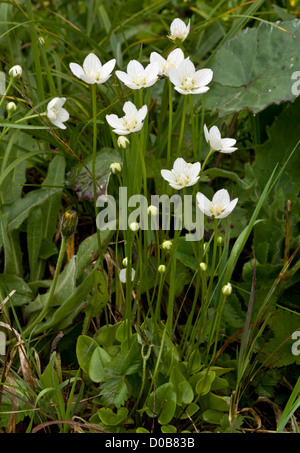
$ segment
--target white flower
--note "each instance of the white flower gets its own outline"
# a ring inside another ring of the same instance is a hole
[[[167,59],[163,58],[161,55],[156,52],[152,52],[150,55],[150,62],[152,63],[156,62],[159,66],[159,70],[158,74],[160,75],[164,75],[168,76],[168,72],[170,68],[177,68],[180,63],[184,60],[184,54],[182,50],[180,49],[175,49],[168,55]]]
[[[119,147],[125,149],[128,147],[126,146],[130,144],[130,143],[128,139],[129,138],[125,138],[127,137],[121,135],[120,137],[119,135],[117,142]]]
[[[106,115],[106,119],[110,126],[114,128],[112,131],[119,135],[125,135],[141,130],[142,126],[143,126],[143,122],[147,114],[147,107],[145,104],[139,111],[132,102],[128,101],[124,104],[123,109],[125,115],[121,118],[114,114]]]
[[[201,168],[201,163],[197,162],[193,164],[188,163],[182,158],[177,158],[174,163],[172,171],[166,170],[161,170],[161,174],[164,179],[169,182],[170,186],[177,190],[183,189],[182,188],[194,185],[198,180],[200,176],[198,176]]]
[[[169,77],[170,81],[174,84],[175,90],[182,94],[198,94],[207,92],[210,89],[206,85],[212,81],[213,75],[213,71],[207,68],[196,71],[194,64],[187,57],[179,64],[177,68],[170,68],[168,72]]]
[[[144,69],[143,65],[136,60],[131,60],[127,66],[127,72],[120,71],[116,71],[117,77],[128,87],[134,90],[149,87],[153,85],[157,81],[159,69],[159,65],[155,62],[148,65]]]
[[[83,63],[83,67],[76,63],[70,63],[69,67],[74,75],[85,82],[89,84],[95,84],[93,83],[101,84],[105,82],[109,79],[114,68],[116,63],[115,59],[110,60],[102,66],[102,65],[98,57],[94,54],[90,53],[85,59]]]
[[[197,199],[199,209],[206,215],[210,217],[213,217],[217,219],[221,219],[227,217],[233,210],[237,204],[238,198],[233,199],[235,200],[230,201],[230,197],[228,191],[225,189],[221,189],[215,193],[211,201],[203,194],[199,192],[196,197]]]
[[[119,276],[120,280],[122,283],[126,283],[126,275],[127,271],[125,267],[124,269],[123,269],[119,272]],[[135,276],[135,271],[132,267],[131,272],[131,281],[133,281]]]
[[[62,108],[66,100],[66,98],[61,98],[55,97],[48,103],[47,108],[47,116],[49,119],[53,124],[61,129],[66,129],[66,127],[63,123],[69,119],[69,114],[66,109]]]
[[[207,142],[212,150],[219,151],[222,153],[231,153],[233,152],[238,148],[234,147],[236,141],[235,139],[227,138],[221,138],[221,134],[217,126],[213,126],[209,131],[206,125],[204,125],[204,132],[205,138]]]
[[[181,19],[177,18],[175,19],[174,19],[170,26],[170,33],[168,36],[171,40],[175,41],[177,39],[184,41],[188,35],[190,31],[190,19],[187,26],[186,25]]]
[[[9,76],[12,78],[17,78],[21,77],[22,73],[22,67],[20,65],[16,65],[12,67],[9,71]]]

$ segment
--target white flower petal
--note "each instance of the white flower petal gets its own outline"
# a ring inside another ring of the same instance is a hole
[[[104,79],[105,77],[107,81],[107,77],[111,75],[111,73],[113,70],[116,64],[116,60],[114,59],[112,59],[104,64],[101,69],[101,80],[102,78]]]
[[[198,192],[196,196],[197,201],[199,209],[206,215],[210,217],[212,216],[212,214],[210,210],[211,204],[210,200],[202,193]]]
[[[205,69],[202,69],[195,72],[195,78],[197,82],[198,85],[203,86],[208,85],[208,83],[210,83],[213,77],[213,71],[210,69]]]
[[[140,75],[144,73],[144,68],[140,62],[136,60],[132,60],[128,63],[127,68],[127,72],[130,77]]]
[[[81,76],[84,72],[83,68],[78,64],[76,63],[70,63],[69,66],[70,69],[73,74],[74,75],[79,78],[81,78]]]
[[[130,101],[126,101],[123,107],[123,109],[124,113],[128,116],[132,117],[136,117],[138,112],[136,106]]]
[[[106,115],[106,119],[109,125],[114,128],[122,128],[122,123],[118,116],[115,114],[108,114],[110,115]]]
[[[217,218],[224,218],[226,217],[232,212],[236,205],[238,201],[238,198],[236,198],[230,202],[225,208],[221,215],[216,217]]]
[[[174,183],[176,181],[175,178],[174,174],[169,170],[167,170],[163,169],[162,171],[161,169],[161,174],[162,176],[166,181],[170,183]]]
[[[230,197],[228,191],[225,189],[221,189],[215,193],[212,199],[212,203],[215,205],[220,205],[224,207],[225,208],[230,202]]]
[[[83,73],[80,77],[85,83],[92,84],[96,83],[96,82],[95,78],[92,77]]]
[[[96,72],[100,70],[102,65],[99,59],[95,54],[91,53],[84,59],[83,66],[83,68],[86,73],[92,72]]]
[[[139,122],[143,122],[147,114],[148,110],[147,105],[144,105],[137,113],[137,117]]]

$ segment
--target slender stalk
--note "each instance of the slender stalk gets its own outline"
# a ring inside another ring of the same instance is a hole
[[[205,159],[201,167],[201,170],[200,175],[204,170],[204,169],[209,159],[210,158],[214,151],[215,150],[211,149],[210,150]]]
[[[171,336],[174,304],[175,293],[176,279],[176,271],[177,253],[177,249],[178,241],[180,234],[181,230],[179,229],[175,231],[175,235],[173,243],[171,261],[171,266],[170,283],[168,303],[167,310],[167,318],[166,327],[169,334]]]
[[[30,323],[24,331],[24,336],[25,336],[34,329],[34,328],[38,323],[42,321],[48,310],[51,304],[52,299],[54,294],[60,269],[62,264],[63,259],[67,243],[66,237],[62,236],[60,249],[56,267],[55,272],[49,294],[48,298],[44,307],[40,313],[34,320],[31,324]]]
[[[197,140],[195,123],[194,112],[193,99],[193,95],[191,94],[187,96],[189,97],[190,110],[191,121],[192,129],[192,136],[193,146],[194,160],[196,161],[198,160],[197,149]]]
[[[11,87],[13,82],[13,78],[10,78],[8,85],[4,94],[5,95],[2,95],[0,102],[0,109],[6,97],[7,96],[9,91]]]
[[[183,104],[182,117],[180,131],[178,142],[177,154],[177,158],[179,156],[182,144],[184,130],[186,113],[187,100],[188,98],[186,94],[184,97]]]
[[[168,134],[167,153],[167,167],[168,169],[170,165],[171,151],[172,130],[173,108],[172,87],[172,84],[168,78],[169,90],[169,113],[168,130]]]
[[[96,169],[96,164],[97,142],[97,102],[96,91],[97,85],[92,83],[91,88],[92,105],[93,121],[93,133],[92,166],[93,186],[94,200],[95,220],[96,222],[98,212],[97,207],[97,192]],[[101,244],[101,240],[99,228],[96,225],[97,240],[98,244],[98,248],[100,259],[100,268],[103,269],[103,256]]]
[[[215,269],[216,259],[217,245],[218,225],[218,220],[216,219],[214,219],[214,237],[213,252],[211,268],[211,272],[209,284],[207,292],[207,303],[208,303],[211,293],[212,286],[213,284]]]

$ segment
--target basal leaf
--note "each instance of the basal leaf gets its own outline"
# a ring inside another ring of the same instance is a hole
[[[283,102],[293,101],[297,95],[292,89],[293,82],[292,75],[300,66],[300,42],[298,38],[300,29],[300,20],[299,19],[271,24],[261,22],[258,27],[247,28],[232,39],[226,42],[215,54],[211,67],[214,73],[213,84],[206,96],[206,107],[214,112],[218,112],[219,117],[247,109],[255,113],[262,111],[271,104],[279,104]]]

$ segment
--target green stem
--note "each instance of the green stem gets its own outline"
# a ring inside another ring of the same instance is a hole
[[[177,249],[178,241],[180,234],[181,230],[179,229],[175,231],[175,235],[173,243],[171,260],[171,264],[170,283],[169,294],[167,310],[167,318],[166,327],[169,334],[171,336],[174,304],[175,293],[176,279],[176,271],[177,253]]]
[[[193,100],[193,96],[191,93],[189,96],[190,110],[190,112],[192,128],[192,133],[193,149],[195,163],[198,159],[197,152],[197,141],[195,123],[194,113]]]
[[[200,175],[203,172],[206,165],[209,159],[213,153],[215,151],[212,149],[211,148],[205,159],[201,167]]]
[[[183,105],[182,116],[180,131],[178,143],[177,156],[178,157],[179,157],[182,143],[184,130],[185,122],[186,111],[187,101],[187,95],[184,95]]]
[[[171,154],[171,150],[172,130],[172,124],[173,108],[172,89],[172,84],[169,79],[168,81],[169,87],[169,114],[168,131],[168,135],[167,154],[167,168],[169,168],[170,164]]]
[[[219,334],[220,329],[221,321],[222,314],[227,296],[225,295],[223,299],[222,303],[217,312],[217,315],[215,321],[215,325],[217,325],[216,330],[215,340],[213,353],[212,357],[214,358],[216,354],[217,347]]]
[[[211,291],[213,283],[215,270],[216,258],[217,246],[218,226],[218,220],[216,219],[214,219],[214,237],[213,252],[211,268],[211,272],[209,284],[207,292],[207,305],[209,300],[211,293]]]
[[[92,83],[91,88],[92,105],[93,119],[93,139],[92,166],[93,186],[94,200],[95,220],[96,222],[98,212],[97,207],[97,192],[96,169],[96,164],[97,142],[97,102],[96,91],[97,85]],[[98,248],[100,259],[100,268],[103,269],[103,256],[101,244],[100,230],[96,225],[97,240],[98,244]]]
[[[4,94],[1,98],[0,103],[0,109],[2,105],[11,87],[13,82],[13,78],[10,78],[8,85]]]
[[[29,326],[28,325],[24,332],[24,336],[25,336],[34,329],[34,328],[38,323],[42,321],[48,310],[51,304],[52,298],[55,291],[56,285],[63,259],[67,243],[66,237],[62,237],[60,249],[56,267],[54,276],[47,301],[44,307],[40,313]]]

